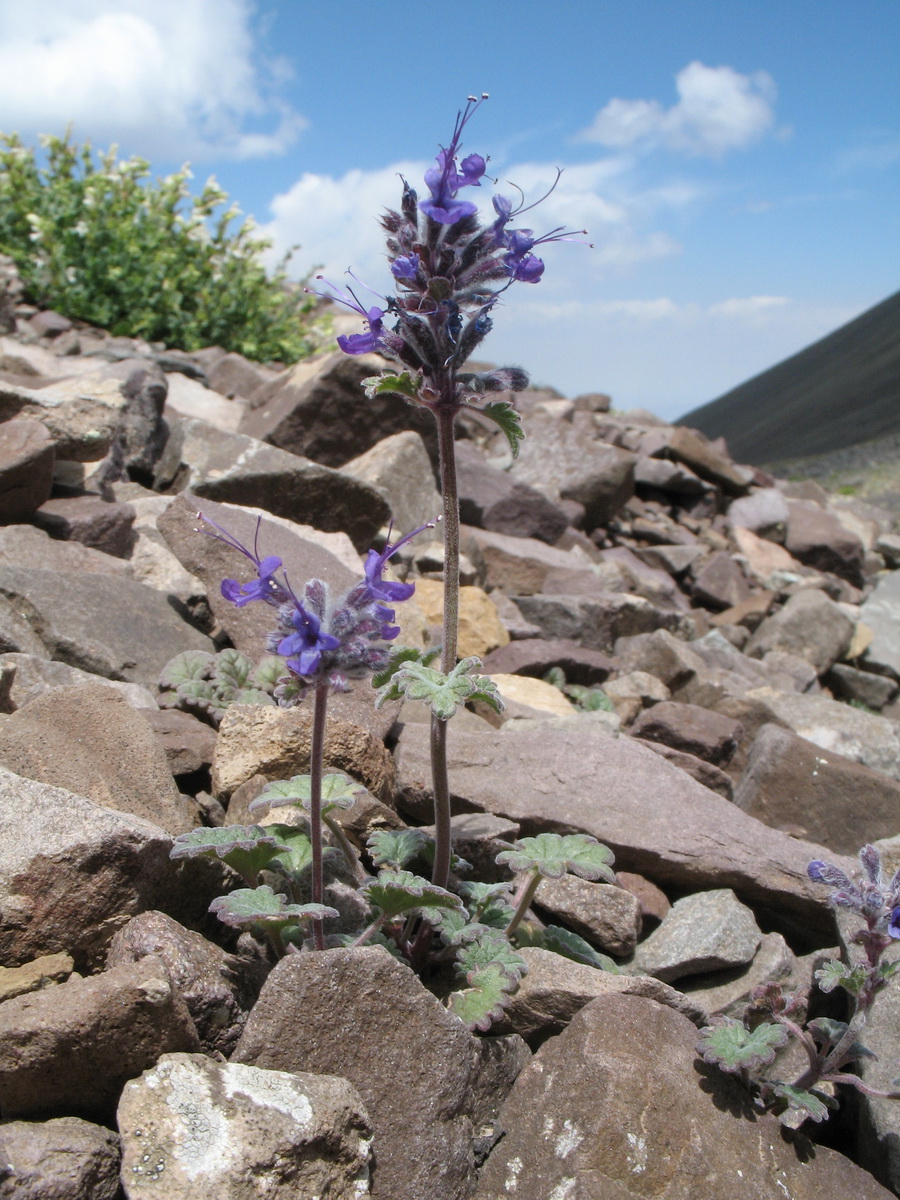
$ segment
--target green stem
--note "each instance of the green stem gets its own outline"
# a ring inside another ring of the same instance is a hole
[[[358,855],[339,822],[329,814],[324,814],[323,819],[360,883],[365,883],[367,879],[367,874],[360,861]]]
[[[324,904],[323,846],[322,841],[322,783],[324,748],[328,692],[328,683],[319,681],[315,690],[310,763],[310,828],[312,859],[311,902],[317,904]],[[313,942],[316,950],[325,950],[323,919],[314,917],[312,921]]]
[[[384,914],[374,920],[357,938],[348,948],[356,948],[361,946],[376,932],[380,929],[385,920]]]
[[[454,441],[455,408],[449,395],[446,404],[435,411],[438,429],[441,489],[443,500],[444,571],[442,645],[441,670],[446,676],[456,667],[458,636],[460,528]],[[432,714],[430,747],[434,799],[435,853],[432,882],[446,889],[449,877],[451,857],[451,814],[447,751],[447,721]]]
[[[511,937],[524,917],[536,893],[542,877],[539,871],[535,870],[531,877],[522,887],[517,898],[515,912],[505,931],[507,938]]]

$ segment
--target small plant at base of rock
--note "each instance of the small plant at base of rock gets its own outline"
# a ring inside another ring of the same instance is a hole
[[[615,708],[608,695],[598,686],[588,687],[583,685],[567,683],[565,673],[559,666],[549,668],[543,677],[545,681],[558,688],[581,710],[586,712],[597,711],[614,712]]]
[[[832,958],[815,973],[818,986],[826,994],[840,987],[849,995],[852,1011],[848,1022],[821,1017],[806,1022],[807,993],[784,994],[779,984],[769,983],[755,989],[744,1022],[724,1016],[702,1030],[698,1048],[704,1059],[728,1073],[738,1074],[752,1090],[758,1107],[776,1113],[783,1124],[795,1128],[808,1119],[821,1123],[838,1103],[833,1093],[836,1085],[848,1085],[868,1095],[900,1099],[900,1092],[882,1092],[869,1087],[849,1069],[863,1058],[873,1056],[858,1040],[867,1022],[876,995],[900,969],[900,960],[883,961],[884,952],[900,935],[900,870],[886,883],[876,847],[867,844],[858,854],[864,872],[856,884],[837,867],[819,860],[809,863],[809,877],[832,888],[831,903],[858,913],[866,923],[851,936],[850,943],[862,948],[864,957],[848,964]],[[772,1077],[766,1070],[790,1039],[795,1039],[806,1053],[808,1066],[792,1082]]]
[[[283,659],[273,655],[265,656],[257,665],[234,648],[228,648],[214,655],[203,651],[189,651],[178,654],[165,665],[159,679],[160,694],[157,698],[160,708],[191,712],[218,726],[228,706],[233,703],[271,705],[275,703],[273,694],[279,679],[284,673]]]

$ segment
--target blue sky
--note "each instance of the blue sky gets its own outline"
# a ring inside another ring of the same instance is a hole
[[[30,140],[74,122],[75,136],[148,157],[159,175],[191,160],[198,188],[211,173],[276,242],[273,256],[298,241],[297,272],[321,263],[336,281],[350,264],[377,292],[389,286],[375,215],[396,198],[401,170],[414,185],[450,132],[456,110],[472,91],[491,93],[467,130],[466,151],[490,155],[489,171],[508,195],[510,179],[536,199],[563,167],[560,185],[530,219],[538,233],[561,223],[587,227],[594,246],[550,245],[542,282],[511,288],[482,354],[498,362],[516,362],[566,394],[606,390],[618,408],[646,407],[669,419],[705,402],[828,332],[900,288],[900,4],[895,0],[544,0],[461,0],[434,6],[411,0],[45,0],[39,5],[0,0],[0,128]]]

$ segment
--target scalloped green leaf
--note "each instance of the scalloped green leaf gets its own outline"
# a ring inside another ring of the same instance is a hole
[[[511,885],[505,882],[493,883],[486,883],[475,881],[467,881],[460,884],[459,891],[472,915],[473,919],[493,928],[505,929],[514,915],[514,907],[511,902]]]
[[[440,656],[440,647],[423,650],[411,647],[401,646],[392,649],[388,664],[380,671],[373,673],[372,682],[373,687],[380,690],[390,685],[396,672],[403,663],[410,662],[419,662],[427,666]],[[403,693],[397,692],[397,694],[383,697],[382,704],[387,699],[400,699]]]
[[[213,679],[216,684],[227,689],[239,690],[245,687],[253,667],[252,661],[241,652],[233,648],[229,648],[219,652],[216,658]]]
[[[271,826],[267,829],[256,825],[248,826],[226,826],[215,828],[202,827],[177,836],[170,851],[170,858],[194,857],[201,855],[214,856],[224,861],[244,878],[252,880],[288,847]]]
[[[402,914],[435,908],[460,908],[463,904],[457,896],[408,871],[381,871],[376,879],[360,888],[360,892],[370,904],[380,910],[388,921]]]
[[[217,699],[216,690],[211,680],[188,680],[178,685],[177,692],[180,702],[201,707],[214,707]]]
[[[807,1028],[817,1043],[824,1045],[828,1044],[835,1045],[846,1032],[848,1027],[846,1022],[826,1017],[819,1017],[807,1022]]]
[[[259,796],[249,806],[250,812],[293,805],[308,813],[311,799],[311,775],[301,773],[288,780],[278,780],[270,782]],[[366,791],[365,786],[342,773],[331,773],[323,776],[321,786],[323,815],[335,808],[348,809],[353,807],[358,796]]]
[[[391,372],[385,372],[380,375],[365,378],[362,382],[367,398],[374,398],[379,395],[388,394],[398,394],[410,400],[418,400],[422,382],[421,375],[405,370],[399,373]]]
[[[834,958],[826,962],[813,974],[819,987],[824,992],[829,993],[839,986],[844,988],[847,992],[854,996],[858,996],[867,979],[867,971],[864,965],[859,963],[850,968]]]
[[[233,696],[231,702],[240,704],[273,706],[275,702],[273,698],[268,692],[256,687],[245,687],[238,690]]]
[[[457,970],[470,977],[472,973],[489,966],[497,966],[512,978],[519,979],[526,972],[527,966],[524,959],[519,955],[506,938],[491,931],[485,931],[474,940],[462,944],[457,953]]]
[[[266,884],[253,889],[239,889],[214,900],[208,909],[226,924],[235,927],[256,924],[265,924],[271,926],[282,926],[313,918],[336,918],[339,914],[335,909],[325,905],[315,904],[291,904],[284,894],[276,893]]]
[[[389,684],[379,689],[376,699],[376,708],[387,699],[403,697],[426,702],[438,718],[446,720],[453,716],[459,706],[469,701],[483,701],[499,712],[503,710],[503,703],[495,684],[487,677],[471,674],[481,664],[481,660],[473,656],[462,660],[447,674],[414,660],[405,660],[397,668]]]
[[[280,678],[284,677],[287,673],[284,656],[268,655],[261,658],[254,667],[247,681],[250,685],[261,689],[271,695]]]
[[[482,923],[471,919],[464,909],[439,909],[429,913],[429,921],[446,945],[457,946],[473,941],[490,932],[489,927]]]
[[[200,680],[210,678],[215,668],[215,655],[204,651],[185,651],[172,658],[163,668],[159,678],[159,688],[178,690],[179,685],[192,680]]]
[[[801,1089],[789,1084],[776,1082],[769,1084],[773,1094],[786,1103],[787,1107],[779,1116],[781,1123],[790,1128],[798,1128],[807,1118],[819,1123],[827,1119],[830,1108],[838,1108],[837,1103],[834,1098],[820,1091]]]
[[[571,960],[614,974],[623,974],[622,970],[612,958],[598,951],[579,935],[570,930],[554,925],[548,925],[541,931],[541,943],[542,947]],[[537,944],[533,941],[529,944]]]
[[[448,1010],[458,1017],[470,1030],[488,1031],[494,1020],[500,1017],[518,983],[517,979],[513,980],[498,965],[492,964],[474,971],[469,981],[469,987],[451,994],[448,1001]]]
[[[272,824],[264,827],[274,832],[284,847],[272,863],[290,877],[298,877],[312,866],[312,844],[308,832],[304,829],[284,824]],[[323,848],[323,854],[327,854],[327,848]]]
[[[518,456],[521,443],[524,439],[525,435],[521,422],[521,416],[510,401],[492,401],[478,410],[497,424],[507,439],[514,459]]]
[[[702,1028],[696,1048],[706,1062],[717,1065],[726,1073],[737,1073],[743,1070],[754,1070],[773,1061],[776,1050],[785,1045],[788,1038],[787,1032],[782,1025],[764,1023],[749,1031],[740,1021],[723,1016],[715,1024]]]
[[[566,686],[563,690],[583,711],[590,712],[596,711],[615,712],[615,707],[607,694],[600,688],[572,684]]]
[[[367,846],[374,865],[379,868],[385,866],[401,869],[421,854],[428,836],[418,829],[411,828],[397,831],[381,830],[375,832],[367,839]]]
[[[615,875],[609,866],[615,860],[612,851],[594,838],[585,834],[562,835],[551,833],[543,833],[532,837],[519,838],[513,845],[513,849],[502,851],[496,856],[496,863],[507,866],[515,872],[536,871],[545,877],[558,878],[569,872],[586,879],[615,883]]]

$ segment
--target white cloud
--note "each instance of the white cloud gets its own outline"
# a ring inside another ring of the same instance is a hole
[[[0,121],[5,132],[17,131],[28,141],[40,132],[60,134],[71,121],[77,137],[90,137],[99,146],[117,140],[139,149],[143,155],[198,159],[214,156],[244,159],[281,153],[293,143],[306,121],[277,97],[277,86],[285,78],[286,63],[279,59],[261,65],[251,26],[252,6],[248,0],[68,0],[64,3],[24,4],[19,0],[0,0]]]
[[[695,60],[676,75],[678,102],[667,109],[654,100],[627,100],[615,98],[598,112],[591,126],[579,134],[579,140],[598,143],[617,149],[660,146],[693,154],[720,157],[728,150],[743,148],[760,139],[772,126],[774,118],[775,83],[765,71],[744,75],[727,66],[709,67]]]
[[[758,318],[767,314],[772,310],[780,308],[791,303],[790,298],[782,296],[758,295],[748,297],[727,299],[711,306],[708,311],[710,315],[746,319]]]

